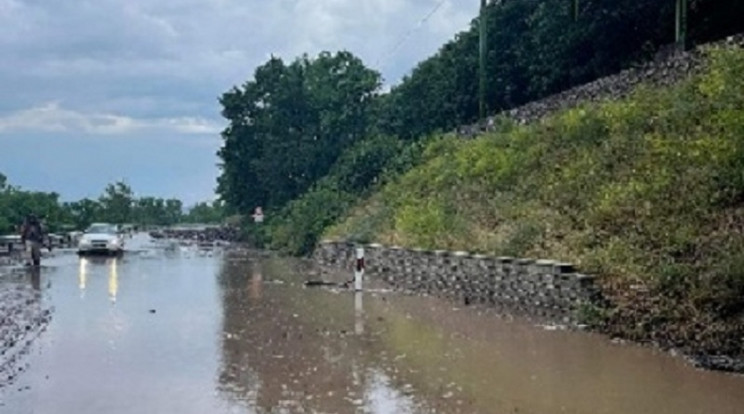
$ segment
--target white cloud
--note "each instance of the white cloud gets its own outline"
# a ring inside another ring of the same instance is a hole
[[[37,132],[71,132],[104,135],[119,135],[130,134],[140,131],[168,131],[183,134],[190,134],[211,135],[218,134],[221,129],[217,124],[206,119],[197,117],[155,118],[134,118],[120,115],[104,113],[84,113],[61,107],[58,102],[50,102],[40,106],[14,112],[0,118],[0,133],[8,133],[24,131]]]
[[[446,0],[423,27],[417,27],[421,19],[442,0],[92,0],[54,2],[27,0],[0,0],[0,84],[16,85],[11,92],[21,92],[28,95],[28,100],[15,105],[28,106],[51,100],[62,100],[80,110],[86,105],[96,108],[120,85],[135,85],[131,94],[136,94],[147,84],[152,94],[204,100],[206,94],[215,97],[232,86],[248,79],[255,68],[273,54],[291,59],[304,53],[314,55],[323,50],[349,50],[372,66],[382,58],[379,68],[388,82],[395,83],[419,61],[430,55],[456,32],[465,28],[477,12],[478,2],[471,0]],[[402,37],[416,27],[403,48],[391,53]],[[217,106],[212,98],[208,105]],[[117,108],[126,113],[130,108]]]

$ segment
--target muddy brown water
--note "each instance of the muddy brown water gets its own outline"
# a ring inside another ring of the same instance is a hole
[[[294,260],[151,246],[144,236],[136,240],[143,248],[116,259],[82,259],[63,253],[46,261],[39,280],[27,280],[40,293],[38,306],[53,310],[51,321],[32,343],[16,380],[0,388],[0,413],[524,413],[744,413],[744,377],[696,370],[677,358],[642,347],[614,344],[603,337],[590,334],[548,330],[475,308],[459,308],[446,301],[398,294],[375,289],[360,295],[321,288],[304,288],[301,282],[312,272],[308,264]],[[0,287],[10,283],[17,285],[24,275],[0,278]]]

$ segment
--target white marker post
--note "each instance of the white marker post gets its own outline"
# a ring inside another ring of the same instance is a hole
[[[363,281],[365,265],[364,260],[364,248],[356,248],[356,263],[354,277],[355,291],[363,291]]]

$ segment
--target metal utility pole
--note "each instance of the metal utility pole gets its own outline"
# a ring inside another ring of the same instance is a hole
[[[487,0],[481,0],[479,19],[479,118],[484,119],[486,115],[486,106],[485,102],[486,88],[486,41],[487,34],[486,15],[486,8]]]
[[[573,17],[574,21],[577,21],[578,20],[579,12],[579,0],[572,0],[572,4],[573,8],[572,13],[573,11]]]
[[[676,0],[676,7],[675,30],[675,40],[678,46],[683,49],[687,49],[687,26],[688,4],[688,0]]]

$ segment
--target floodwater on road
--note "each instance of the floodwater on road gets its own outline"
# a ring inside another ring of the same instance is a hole
[[[308,263],[299,260],[264,257],[254,252],[221,252],[155,245],[144,236],[137,236],[130,244],[142,247],[119,258],[81,259],[70,252],[48,259],[38,278],[23,274],[0,277],[0,290],[26,283],[37,293],[32,306],[51,311],[51,319],[30,344],[10,383],[0,382],[0,413],[19,413],[524,413],[633,414],[744,413],[744,377],[693,369],[679,359],[643,347],[614,344],[602,336],[545,329],[475,308],[459,308],[447,301],[371,289],[362,294],[322,288],[304,288],[304,279],[336,276],[316,273]]]

